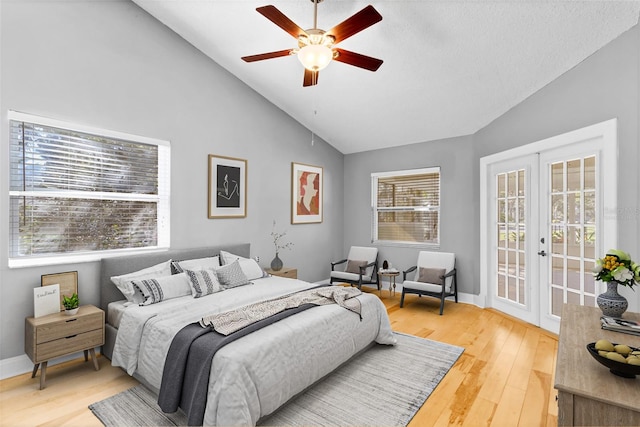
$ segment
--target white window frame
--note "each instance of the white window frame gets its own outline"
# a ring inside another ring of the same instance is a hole
[[[25,122],[105,137],[150,145],[158,146],[158,195],[131,195],[138,200],[143,199],[157,202],[157,245],[142,248],[102,250],[42,255],[14,257],[8,251],[8,268],[15,268],[94,261],[104,258],[146,252],[167,250],[170,246],[170,171],[171,145],[168,141],[83,125],[75,124],[63,121],[15,111],[8,111],[8,121],[14,121]],[[82,197],[89,198],[114,198],[99,192],[94,192]],[[36,192],[9,190],[9,196],[29,195]],[[52,192],[48,195],[57,196],[64,196],[62,192]],[[11,235],[6,244],[11,245]],[[12,221],[11,212],[7,220]],[[3,178],[9,180],[9,173]]]
[[[392,246],[422,247],[433,249],[439,249],[440,245],[441,216],[440,214],[442,202],[441,179],[441,167],[430,167],[417,169],[371,173],[371,198],[372,202],[371,207],[372,218],[371,239],[372,244]],[[386,210],[399,210],[390,208],[377,208],[378,201],[377,197],[378,193],[378,178],[397,177],[413,175],[438,173],[439,196],[437,207],[421,208],[401,208],[405,211],[422,211],[426,210],[438,212],[438,217],[437,232],[438,236],[437,243],[429,242],[418,242],[391,240],[378,240],[378,212]]]

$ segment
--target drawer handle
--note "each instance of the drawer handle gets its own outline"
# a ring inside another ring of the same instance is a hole
[[[65,339],[68,339],[73,338],[77,336],[77,334],[73,335],[65,337]]]
[[[77,318],[73,318],[75,319],[66,320],[65,322],[67,323],[72,322],[78,320]]]

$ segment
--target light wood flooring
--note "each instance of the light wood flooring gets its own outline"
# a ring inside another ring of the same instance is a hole
[[[439,316],[439,300],[407,295],[404,308],[399,309],[399,294],[392,298],[385,289],[380,297],[387,307],[394,330],[464,347],[465,351],[437,387],[410,423],[410,427],[458,425],[479,426],[557,426],[556,391],[552,388],[558,341],[555,335],[495,311],[461,303],[446,302],[444,316]],[[0,426],[102,426],[90,411],[88,405],[131,387],[138,383],[118,368],[111,367],[108,359],[99,356],[100,371],[94,371],[91,362],[84,363],[82,356],[76,360],[50,367],[47,372],[47,388],[39,390],[39,378],[30,378],[30,373],[0,381]]]

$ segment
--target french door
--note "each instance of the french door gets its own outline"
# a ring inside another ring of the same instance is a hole
[[[593,280],[592,270],[596,260],[607,247],[615,247],[616,231],[615,221],[607,220],[604,214],[604,206],[615,206],[616,173],[605,173],[606,169],[615,171],[615,120],[586,128],[483,159],[481,163],[484,191],[481,221],[487,231],[481,234],[482,247],[484,254],[481,266],[481,292],[489,306],[526,321],[557,333],[563,304],[595,306],[596,295],[602,291],[600,284]]]

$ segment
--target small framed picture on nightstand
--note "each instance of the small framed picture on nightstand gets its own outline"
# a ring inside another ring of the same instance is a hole
[[[59,311],[64,311],[63,296],[71,297],[73,294],[78,292],[78,271],[71,271],[60,273],[41,275],[41,286],[47,286],[55,284],[59,284]]]

